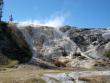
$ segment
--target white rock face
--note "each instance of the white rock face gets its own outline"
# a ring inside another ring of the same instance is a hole
[[[37,26],[33,25],[23,26],[22,24],[22,26],[18,24],[17,28],[22,32],[25,39],[30,47],[31,50],[33,54],[32,60],[38,60],[35,58],[41,59],[45,61],[52,62],[54,58],[55,59],[57,58],[59,64],[60,64],[64,63],[66,66],[75,67],[80,67],[91,68],[95,63],[94,59],[97,60],[102,59],[100,60],[104,60],[107,58],[104,55],[105,50],[110,46],[107,44],[109,41],[109,30],[95,29],[85,30],[87,29],[81,30],[83,29],[68,29],[67,31],[63,32],[62,32],[57,28],[50,27],[44,26]],[[85,56],[86,60],[84,58]],[[78,54],[80,55],[77,55]]]
[[[105,40],[110,40],[110,32],[106,33],[105,33],[102,35]]]
[[[94,76],[92,77],[97,76],[109,76],[110,75],[110,71],[78,71],[74,72],[70,72],[55,74],[50,73],[52,74],[43,74],[45,75],[41,78],[47,82],[45,83],[90,83],[88,82],[86,80],[84,81],[78,79],[81,77],[88,77],[92,76],[90,77]],[[108,82],[107,83],[110,81],[108,79]]]
[[[62,33],[62,32],[57,29],[51,27],[41,26],[24,26],[26,27],[22,26],[18,26],[19,30],[20,29],[23,34],[25,38],[25,39],[29,45],[31,50],[32,50],[33,54],[33,58],[39,58],[43,59],[47,61],[50,61],[52,58],[57,57],[57,58],[61,56],[67,57],[67,58],[71,59],[74,53],[75,54],[77,52],[81,52],[80,50],[74,42],[69,39],[69,37],[68,37]]]
[[[110,51],[110,42],[106,44],[104,49],[108,51],[109,49]]]

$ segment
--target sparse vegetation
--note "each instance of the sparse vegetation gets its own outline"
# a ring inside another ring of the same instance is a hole
[[[19,30],[15,30],[17,29],[15,25],[16,24],[10,24],[9,28],[8,29],[8,33],[10,37],[10,40],[12,40],[14,44],[17,48],[22,50],[22,53],[25,53],[23,55],[19,55],[14,58],[16,58],[21,62],[26,62],[30,60],[32,56],[32,54],[29,48],[29,47],[25,41],[23,37],[21,32]]]
[[[29,61],[31,59],[32,55],[32,54],[27,44],[22,36],[22,33],[18,30],[17,29],[15,25],[17,24],[13,23],[0,22],[0,67],[15,67],[13,66],[19,63],[17,62],[22,63],[24,63]]]
[[[9,68],[14,67],[17,63],[18,65],[18,61],[16,60],[12,60],[8,58],[7,57],[0,54],[0,68]]]

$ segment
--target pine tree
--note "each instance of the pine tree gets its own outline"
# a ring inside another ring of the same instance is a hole
[[[9,21],[12,22],[13,20],[13,18],[12,13],[9,17]]]
[[[0,21],[1,23],[2,14],[3,4],[3,0],[0,0]]]

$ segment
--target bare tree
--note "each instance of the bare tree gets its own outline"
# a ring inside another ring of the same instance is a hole
[[[2,16],[3,4],[3,0],[0,0],[0,23],[1,21]]]

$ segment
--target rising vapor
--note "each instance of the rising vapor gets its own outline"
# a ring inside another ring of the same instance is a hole
[[[55,17],[47,19],[48,20],[42,19],[44,20],[28,20],[20,21],[16,21],[18,22],[20,26],[26,26],[30,25],[37,26],[48,26],[58,28],[64,25],[66,17],[65,19],[65,16],[55,16]]]

